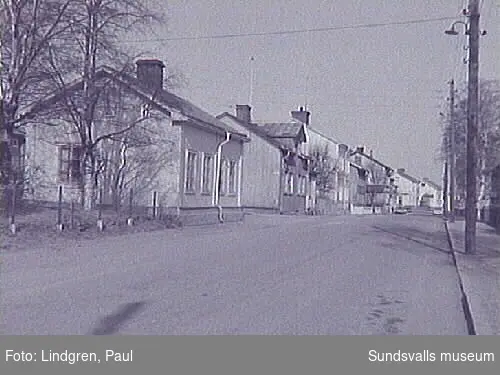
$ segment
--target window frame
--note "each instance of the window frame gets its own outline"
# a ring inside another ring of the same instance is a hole
[[[237,161],[233,160],[228,160],[227,171],[227,189],[228,195],[233,195],[231,196],[237,195],[237,183],[238,169],[238,165]],[[231,177],[231,172],[233,172],[232,176]]]
[[[78,184],[82,183],[81,164],[83,161],[83,147],[81,144],[73,143],[68,143],[66,144],[61,144],[57,145],[58,149],[58,162],[57,179],[60,184]],[[78,158],[74,156],[78,154]]]
[[[200,189],[201,193],[206,195],[211,194],[213,189],[214,169],[214,165],[215,159],[213,154],[207,153],[202,154],[201,168],[200,179],[201,179],[200,184]],[[206,161],[208,158],[208,164]]]
[[[228,180],[227,182],[228,172],[228,162],[227,158],[223,157],[222,156],[220,162],[219,181],[218,188],[219,196],[225,196],[227,193],[227,186]]]
[[[285,175],[285,194],[288,195],[293,195],[294,193],[294,173],[290,171],[287,171]]]
[[[187,149],[185,159],[184,194],[196,194],[196,181],[198,157],[198,152],[191,149]],[[190,173],[190,155],[193,155],[192,173]],[[190,178],[192,179],[189,185]]]

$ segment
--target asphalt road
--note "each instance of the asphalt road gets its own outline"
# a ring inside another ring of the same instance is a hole
[[[2,331],[6,334],[78,334],[82,335],[129,334],[175,334],[300,334],[387,335],[402,334],[467,335],[466,324],[461,307],[457,275],[452,263],[441,222],[438,218],[412,215],[287,218],[283,217],[250,217],[245,224],[226,224],[220,227],[188,228],[182,231],[143,233],[80,243],[67,250],[36,249],[3,255],[0,279],[2,287],[1,306]]]

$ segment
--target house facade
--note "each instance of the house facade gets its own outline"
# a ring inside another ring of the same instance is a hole
[[[370,203],[367,196],[366,191],[367,182],[368,176],[368,172],[361,166],[357,164],[350,160],[349,165],[350,170],[348,184],[350,192],[349,193],[349,209],[350,213],[356,214],[360,214],[365,213],[365,209]]]
[[[308,154],[314,159],[313,153],[322,160],[319,164],[319,172],[320,176],[316,179],[316,189],[317,203],[325,206],[325,210],[328,211],[328,203],[333,202],[335,211],[345,212],[349,210],[350,194],[349,178],[350,168],[348,154],[348,146],[326,136],[316,129],[309,125],[308,128],[309,141],[307,145]]]
[[[307,131],[304,124],[298,121],[286,123],[256,123],[252,121],[251,107],[247,105],[236,105],[236,115],[225,112],[216,117],[235,131],[246,135],[251,140],[244,145],[245,160],[242,171],[243,176],[242,197],[242,204],[246,211],[264,211],[284,213],[303,213],[307,211],[311,200],[310,160],[303,152],[304,145],[307,141]]]
[[[97,178],[97,187],[104,203],[127,200],[129,190],[133,195],[134,205],[151,207],[154,192],[156,205],[162,211],[176,214],[187,224],[217,222],[225,220],[239,220],[242,216],[242,180],[243,148],[248,139],[190,102],[177,96],[163,88],[163,63],[158,60],[138,60],[136,76],[118,72],[110,68],[103,68],[96,73],[96,80],[100,93],[96,103],[96,112],[91,127],[94,140],[101,139],[95,146],[96,164],[101,170]],[[41,172],[36,178],[31,193],[34,200],[57,201],[59,186],[62,186],[64,202],[81,201],[85,183],[82,167],[86,152],[78,123],[72,120],[65,110],[68,106],[78,102],[83,83],[79,81],[57,92],[31,108],[28,115],[32,124],[28,128],[26,150],[27,164]]]
[[[420,180],[408,174],[403,168],[398,168],[394,174],[394,182],[396,190],[396,206],[400,208],[411,208],[419,206],[419,188]]]
[[[434,182],[427,178],[423,178],[419,185],[419,206],[434,209],[440,209],[443,205],[443,192],[442,187]]]
[[[365,198],[365,205],[371,207],[373,212],[390,212],[394,205],[396,195],[394,183],[394,169],[374,158],[372,152],[367,154],[363,146],[358,147],[349,154],[352,162],[356,165],[362,167],[366,173]]]

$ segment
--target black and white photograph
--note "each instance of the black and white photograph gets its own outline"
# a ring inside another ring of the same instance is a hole
[[[500,335],[500,2],[496,0],[308,0],[216,0],[0,0],[0,333],[4,335],[152,335],[407,336]],[[105,355],[114,361],[127,361],[140,354],[108,348]],[[46,347],[42,356],[51,361],[61,354]],[[22,357],[11,348],[8,358]]]

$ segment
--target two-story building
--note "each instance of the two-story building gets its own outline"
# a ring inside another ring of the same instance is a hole
[[[399,167],[394,174],[394,182],[396,190],[396,201],[395,203],[398,208],[410,209],[419,206],[419,188],[420,180],[408,174],[405,169]]]
[[[419,207],[426,207],[432,209],[441,209],[443,205],[443,191],[442,187],[438,184],[432,181],[428,178],[423,178],[419,186]]]
[[[349,159],[348,146],[324,134],[309,124],[308,129],[309,141],[307,144],[308,155],[313,159],[319,159],[317,162],[318,175],[316,179],[316,202],[319,206],[320,211],[328,213],[338,212],[340,213],[349,211],[350,192],[349,179],[350,168]]]
[[[365,197],[365,205],[370,206],[373,212],[390,212],[394,204],[395,197],[394,178],[394,169],[373,157],[373,152],[367,154],[364,147],[360,146],[353,150],[350,154],[351,161],[356,165],[362,167],[366,174]]]

